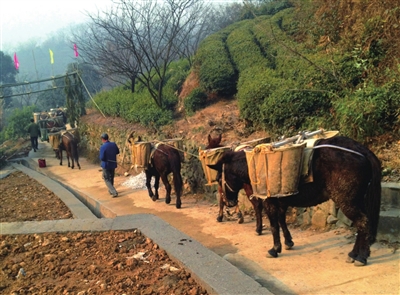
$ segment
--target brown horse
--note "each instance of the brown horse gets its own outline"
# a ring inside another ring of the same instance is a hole
[[[227,208],[235,207],[234,212],[236,215],[238,219],[238,223],[240,224],[244,222],[243,214],[242,213],[240,209],[238,204],[235,204],[231,206],[227,200],[225,199],[225,195],[223,186],[218,186],[218,192],[220,197],[219,200],[219,212],[217,218],[217,222],[222,222],[223,221],[223,217],[225,204]],[[208,136],[208,144],[205,149],[210,149],[222,147],[221,142],[222,138],[222,134],[220,134],[216,137],[212,137],[210,133]],[[226,210],[226,211],[228,215],[232,215],[229,210]]]
[[[154,201],[159,200],[159,195],[158,193],[160,177],[166,189],[166,194],[165,203],[168,204],[171,202],[171,186],[168,180],[168,176],[171,172],[173,175],[173,179],[176,196],[176,208],[179,209],[181,208],[181,204],[182,184],[183,186],[182,178],[180,173],[181,169],[181,158],[179,152],[175,148],[171,146],[166,144],[161,143],[155,146],[155,150],[151,158],[151,165],[144,170],[146,175],[146,185],[150,197]],[[154,186],[155,191],[154,194],[151,188],[151,179],[154,175],[155,179]]]
[[[71,167],[71,169],[74,169],[74,159],[80,170],[81,168],[79,163],[78,146],[78,142],[74,135],[71,133],[67,131],[61,135],[60,144],[58,150],[58,156],[60,160],[60,165],[62,165],[62,150],[66,151],[66,154],[68,162],[68,167]],[[72,165],[70,165],[70,164],[70,159],[71,157]]]
[[[381,194],[381,170],[380,161],[371,151],[361,144],[347,137],[338,136],[326,139],[322,139],[313,147],[313,157],[311,163],[311,168],[313,172],[313,182],[300,182],[297,194],[284,197],[270,197],[265,199],[251,198],[257,202],[255,207],[259,210],[257,215],[261,217],[261,212],[264,207],[270,221],[270,226],[273,237],[273,246],[268,252],[268,257],[278,257],[278,253],[281,253],[282,248],[279,230],[283,230],[285,249],[291,249],[294,245],[286,223],[286,212],[289,206],[294,207],[311,207],[331,199],[353,223],[357,230],[356,241],[352,250],[348,255],[347,262],[353,262],[357,266],[365,265],[370,254],[370,245],[375,242],[379,218]],[[230,187],[226,191],[226,198],[231,205],[237,203],[239,189],[247,188],[246,192],[249,197],[253,194],[249,177],[247,161],[243,151],[239,152],[226,151],[216,165],[209,165],[209,167],[218,171],[217,179],[221,187],[223,177],[225,181],[225,186]],[[257,220],[257,232],[261,234],[261,224]]]

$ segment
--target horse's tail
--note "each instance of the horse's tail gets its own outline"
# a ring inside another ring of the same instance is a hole
[[[78,165],[79,163],[78,146],[78,145],[75,139],[73,139],[72,143],[71,141],[72,151],[72,155],[74,159],[77,163]]]
[[[379,218],[380,214],[381,196],[381,165],[379,159],[370,151],[366,154],[364,154],[370,163],[371,167],[372,176],[370,182],[365,198],[365,202],[367,215],[369,223],[370,234],[369,239],[370,244],[373,244],[375,242],[378,229]]]
[[[177,197],[179,196],[180,197],[182,193],[182,189],[183,183],[180,171],[181,171],[181,164],[179,152],[176,150],[175,149],[173,154],[175,159],[174,161],[174,165],[171,166],[171,168],[173,175],[174,188],[176,193]]]

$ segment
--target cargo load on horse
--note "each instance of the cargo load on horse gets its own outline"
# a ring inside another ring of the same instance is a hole
[[[282,246],[280,238],[280,228],[283,232],[285,248],[290,250],[294,245],[286,223],[286,212],[289,207],[309,207],[317,205],[331,199],[347,218],[352,221],[357,230],[357,236],[353,249],[349,252],[347,261],[359,266],[365,265],[370,254],[370,245],[375,242],[379,218],[381,195],[381,168],[380,161],[369,149],[352,139],[341,136],[335,136],[328,138],[320,138],[312,144],[312,157],[305,161],[306,157],[302,158],[302,167],[309,166],[306,178],[301,177],[297,188],[297,192],[283,196],[276,196],[268,195],[268,180],[264,183],[267,192],[264,198],[254,196],[252,187],[259,179],[249,177],[249,169],[247,159],[244,151],[237,152],[227,151],[215,165],[210,165],[210,168],[217,170],[217,179],[220,186],[225,186],[226,198],[231,205],[238,202],[238,192],[243,189],[251,200],[255,210],[257,219],[256,230],[258,234],[262,234],[262,209],[266,211],[270,224],[273,240],[273,246],[268,252],[268,257],[277,257],[282,250]]]
[[[148,190],[149,196],[154,202],[160,198],[158,193],[160,177],[166,189],[166,194],[165,203],[168,204],[171,202],[171,186],[168,179],[168,175],[172,173],[175,192],[176,194],[176,208],[181,209],[181,198],[183,182],[181,175],[181,163],[183,159],[182,150],[178,150],[175,145],[182,147],[182,139],[173,139],[155,143],[153,142],[143,142],[139,136],[139,140],[133,143],[128,140],[132,145],[132,167],[136,168],[143,168],[146,176],[146,186]],[[154,193],[151,187],[151,180],[153,176],[155,178],[154,187]]]

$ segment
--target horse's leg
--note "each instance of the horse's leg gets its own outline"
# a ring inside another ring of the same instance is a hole
[[[256,218],[256,233],[261,236],[263,227],[262,220],[263,201],[263,200],[256,197],[249,197],[249,199],[253,206],[255,212]]]
[[[239,204],[237,204],[235,208],[235,212],[238,218],[238,223],[240,224],[244,222],[243,214],[242,213],[239,207]]]
[[[218,222],[222,222],[223,220],[223,211],[225,204],[224,198],[223,195],[224,194],[220,186],[218,185],[219,202],[219,211],[217,219]]]
[[[68,167],[70,167],[70,154],[67,150],[66,153],[66,155],[68,163]]]
[[[357,228],[357,235],[355,243],[351,252],[348,253],[348,257],[347,262],[352,263],[353,261],[355,266],[363,266],[367,264],[367,259],[370,255],[370,245],[368,237],[369,231],[369,226],[368,219],[365,213],[361,211],[358,207],[352,206],[339,207],[342,211],[349,219],[353,221],[353,227]]]
[[[59,153],[60,165],[62,165],[62,157],[63,159],[62,154],[62,149],[63,148],[59,147]]]
[[[73,152],[71,149],[70,154],[70,156],[72,164],[71,169],[74,169],[74,159]]]
[[[152,198],[153,201],[155,201],[159,199],[159,191],[158,193],[159,188],[160,176],[157,172],[155,175],[155,180],[154,184],[155,194]]]
[[[78,158],[76,156],[75,160],[79,169],[81,169],[81,166],[80,166]]]
[[[278,221],[283,233],[285,241],[284,240],[285,248],[286,250],[290,250],[294,245],[294,242],[292,241],[292,237],[289,230],[288,229],[286,221],[286,216],[287,206],[280,206],[279,209],[279,221]]]
[[[166,190],[166,197],[165,202],[166,204],[170,204],[171,200],[171,185],[168,180],[168,175],[164,173],[161,176],[161,178]]]
[[[152,192],[151,186],[152,172],[151,174],[150,170],[146,169],[143,171],[145,171],[146,179],[146,186],[148,190],[149,197],[153,199],[154,195],[153,190]]]
[[[269,200],[265,200],[264,203],[264,208],[269,219],[270,223],[270,227],[273,238],[273,248],[269,249],[267,257],[271,257],[274,258],[278,257],[278,253],[281,253],[282,247],[280,239],[279,220],[279,212],[278,205],[273,203],[277,203]]]

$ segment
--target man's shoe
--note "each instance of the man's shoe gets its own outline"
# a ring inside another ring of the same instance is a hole
[[[117,193],[112,196],[114,198],[118,197],[118,193]]]
[[[36,149],[34,149],[34,152],[36,152]]]

